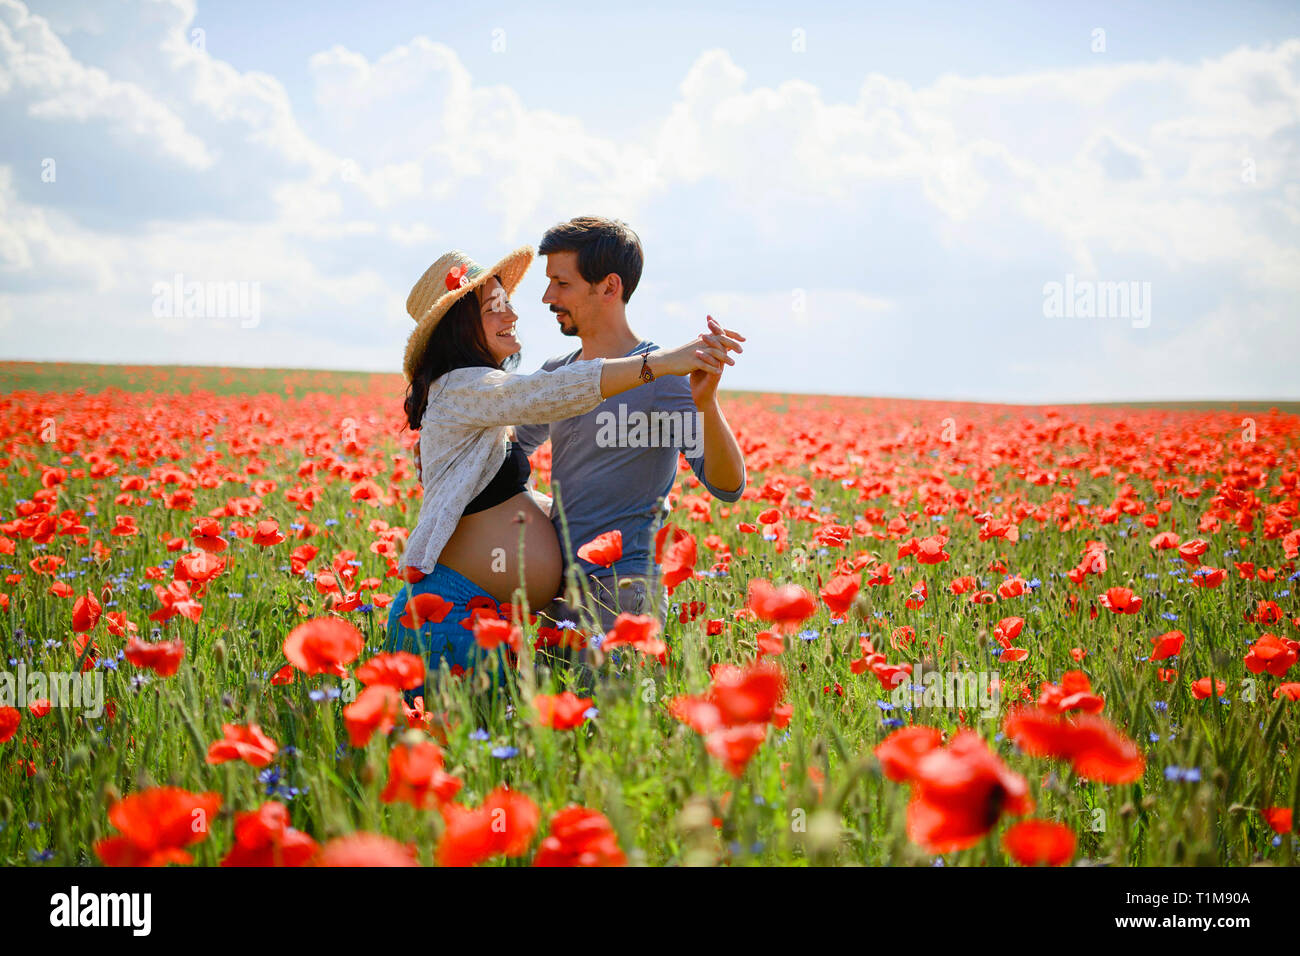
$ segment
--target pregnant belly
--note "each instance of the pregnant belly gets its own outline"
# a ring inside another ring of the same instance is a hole
[[[489,509],[463,517],[439,557],[439,562],[460,573],[492,595],[499,602],[513,602],[521,579],[519,515],[523,514],[523,577],[530,610],[536,611],[548,604],[559,592],[562,574],[562,555],[552,524],[530,494],[525,492]]]

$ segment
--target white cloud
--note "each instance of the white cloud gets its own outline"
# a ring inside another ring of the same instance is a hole
[[[408,288],[445,245],[483,256],[537,238],[553,222],[589,211],[628,219],[647,245],[647,270],[631,310],[660,343],[691,334],[713,310],[755,335],[734,381],[756,388],[976,397],[1101,398],[1135,388],[1146,396],[1295,391],[1295,376],[1273,358],[1294,342],[1300,254],[1295,227],[1300,221],[1300,38],[1194,62],[1131,62],[994,77],[946,75],[923,87],[868,71],[850,99],[837,100],[803,79],[757,85],[725,49],[704,49],[635,137],[615,139],[554,105],[530,108],[513,88],[474,76],[450,46],[419,35],[373,58],[337,43],[308,58],[311,102],[294,104],[275,76],[237,69],[195,39],[193,0],[123,4],[115,14],[51,2],[48,21],[14,0],[0,0],[0,116],[21,138],[47,134],[61,164],[58,184],[39,184],[27,154],[0,143],[0,316],[8,317],[5,346],[16,354],[176,358],[193,349],[214,360],[294,365],[315,363],[397,369],[409,324],[403,305]],[[254,335],[160,326],[142,303],[153,280],[179,272],[213,280],[261,280],[269,319]],[[1161,312],[1148,333],[1044,323],[1040,287],[1069,273],[1106,280],[1152,280]],[[112,174],[111,189],[94,189],[76,163],[89,155]]]

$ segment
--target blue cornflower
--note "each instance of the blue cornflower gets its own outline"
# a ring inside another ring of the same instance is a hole
[[[1196,767],[1183,768],[1172,765],[1165,768],[1165,779],[1172,781],[1181,780],[1185,782],[1198,782],[1201,778],[1201,774],[1200,769]]]
[[[593,719],[599,716],[599,710],[594,706],[590,707],[584,712],[583,717],[588,720]]]
[[[818,631],[815,629],[806,629],[808,630],[801,631],[798,636],[805,641],[811,641],[815,640],[820,636]]]
[[[1154,743],[1160,741],[1160,735],[1152,731],[1149,735],[1150,742]]]
[[[1165,701],[1154,701],[1150,704],[1156,711],[1163,712],[1167,711],[1168,707],[1168,703]]]
[[[309,698],[317,702],[327,699],[337,699],[341,693],[340,687],[330,685],[325,687],[309,691]]]
[[[486,729],[478,728],[469,734],[470,739],[478,741],[486,741],[490,739],[490,736]]]
[[[889,718],[882,720],[882,726],[893,728],[904,726],[904,721],[899,718]]]
[[[54,855],[52,848],[41,851],[29,850],[28,854],[30,862],[46,862],[52,859]]]
[[[1162,612],[1160,616],[1164,619],[1170,621],[1178,621],[1178,615],[1173,612]]]
[[[888,712],[894,709],[894,705],[890,702],[879,700],[874,701],[880,710]]]
[[[517,756],[519,752],[517,748],[510,746],[499,746],[491,749],[491,754],[494,758],[501,759],[509,759]]]

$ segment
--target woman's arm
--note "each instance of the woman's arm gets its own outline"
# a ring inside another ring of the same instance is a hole
[[[644,384],[640,374],[644,360],[654,375],[687,375],[696,370],[721,371],[724,364],[735,364],[726,351],[741,351],[739,343],[726,335],[703,335],[678,348],[625,358],[581,360],[554,370],[522,375],[496,369],[466,368],[452,370],[431,388],[425,417],[450,420],[477,427],[547,423],[585,413],[595,408],[604,399]]]

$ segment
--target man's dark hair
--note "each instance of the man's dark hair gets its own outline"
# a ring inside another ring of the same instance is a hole
[[[421,427],[431,383],[453,369],[465,367],[486,367],[511,371],[521,362],[518,351],[498,365],[488,347],[483,329],[480,300],[476,292],[470,292],[456,301],[437,324],[425,349],[420,365],[408,387],[404,408],[410,429],[417,430]]]
[[[539,254],[544,255],[560,252],[576,251],[578,272],[590,285],[602,281],[611,273],[619,275],[622,285],[622,301],[627,304],[638,283],[641,275],[644,259],[642,248],[638,236],[622,221],[584,215],[554,226],[545,233],[539,247]]]

